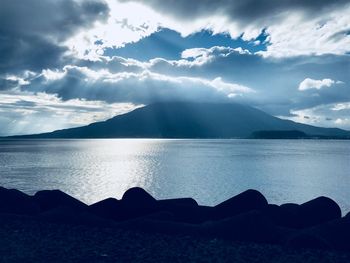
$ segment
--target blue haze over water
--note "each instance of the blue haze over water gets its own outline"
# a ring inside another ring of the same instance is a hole
[[[301,203],[321,195],[331,197],[341,206],[343,213],[350,211],[350,141],[320,140],[164,140],[142,139],[116,139],[108,140],[0,140],[0,185],[9,188],[16,188],[30,194],[43,189],[60,189],[89,204],[108,197],[120,198],[127,189],[134,186],[140,186],[157,198],[194,197],[200,204],[214,205],[249,188],[257,189],[265,195],[269,202],[279,204],[289,202]]]

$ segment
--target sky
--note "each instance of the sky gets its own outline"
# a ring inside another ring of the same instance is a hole
[[[215,0],[45,0],[0,0],[0,136],[18,134],[29,134],[85,125],[89,123],[104,120],[150,103],[172,101],[215,102],[236,102],[250,105],[275,116],[322,127],[337,127],[350,130],[350,0]]]

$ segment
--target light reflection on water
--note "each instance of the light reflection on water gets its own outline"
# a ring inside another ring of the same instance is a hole
[[[249,188],[260,190],[271,203],[295,202],[300,203],[321,195],[326,195],[336,200],[344,211],[350,211],[350,172],[350,141],[282,140],[164,140],[142,139],[117,139],[113,140],[38,140],[16,141],[0,141],[0,185],[19,189],[31,194],[38,190],[58,188],[90,204],[111,196],[120,198],[127,189],[134,186],[141,186],[157,198],[192,197],[202,204],[213,205]]]

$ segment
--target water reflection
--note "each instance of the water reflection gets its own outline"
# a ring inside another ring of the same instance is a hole
[[[346,212],[350,210],[350,192],[347,188],[350,183],[349,167],[350,159],[350,141],[310,141],[218,140],[169,140],[121,139],[119,140],[43,140],[21,141],[0,141],[0,180],[2,186],[18,188],[31,194],[38,190],[59,188],[76,197],[90,203],[112,196],[120,198],[127,189],[133,186],[141,186],[158,198],[193,197],[203,204],[213,205],[249,188],[254,188],[263,192],[270,202],[280,203],[287,202],[295,202],[300,203],[320,195],[325,195],[334,198]]]

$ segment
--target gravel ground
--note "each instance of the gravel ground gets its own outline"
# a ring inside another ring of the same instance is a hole
[[[26,218],[10,216],[0,216],[0,262],[106,262],[240,262],[267,262],[271,263],[278,262],[298,262],[302,263],[313,262],[321,263],[326,262],[350,262],[350,253],[329,251],[294,249],[273,245],[231,242],[223,240],[202,238],[195,238],[188,236],[173,236],[135,232],[112,228],[80,226],[46,223]]]

